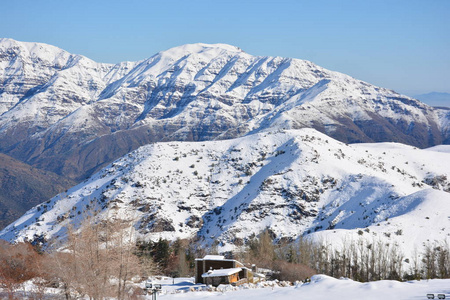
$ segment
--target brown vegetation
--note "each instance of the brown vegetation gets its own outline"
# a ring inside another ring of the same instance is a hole
[[[129,284],[132,276],[140,276],[152,269],[152,262],[139,260],[135,253],[136,247],[134,243],[134,228],[128,223],[120,220],[97,222],[92,218],[87,218],[82,227],[77,230],[69,229],[67,235],[67,240],[64,247],[64,252],[56,251],[50,254],[53,259],[52,275],[63,285],[67,298],[74,291],[80,295],[87,295],[92,299],[102,299],[108,296],[119,299],[126,299],[128,295],[133,293]]]
[[[42,261],[39,254],[36,252],[30,244],[23,243],[19,243],[15,245],[11,245],[0,239],[0,287],[4,289],[8,295],[8,299],[15,299],[14,295],[18,288],[26,281],[41,275],[42,273]]]
[[[137,293],[130,284],[132,277],[145,278],[156,273],[174,277],[194,275],[194,258],[216,253],[216,248],[205,249],[192,240],[179,240],[172,242],[161,239],[155,242],[134,242],[134,228],[127,222],[112,220],[97,222],[89,216],[79,229],[68,228],[64,245],[50,244],[44,252],[39,252],[28,243],[20,243],[12,245],[0,240],[0,286],[10,299],[17,298],[16,292],[26,280],[34,279],[36,286],[34,299],[43,299],[45,286],[60,287],[66,299],[86,296],[92,299],[103,299],[110,297],[127,300]],[[257,237],[249,241],[242,251],[226,255],[231,258],[272,270],[273,278],[290,281],[305,280],[317,272],[335,277],[346,277],[359,281],[369,281],[386,279],[405,280],[428,278],[450,278],[450,246],[446,243],[427,244],[421,254],[417,253],[410,259],[406,259],[397,245],[361,239],[357,241],[341,241],[340,247],[334,247],[330,244],[314,242],[304,238],[296,242],[275,243],[269,231],[264,231]]]

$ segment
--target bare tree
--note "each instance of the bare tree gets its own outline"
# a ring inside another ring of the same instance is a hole
[[[143,271],[141,267],[141,262],[136,255],[135,232],[131,222],[113,218],[97,221],[92,214],[85,218],[82,225],[76,229],[70,226],[67,227],[66,239],[62,247],[50,254],[54,257],[53,267],[54,275],[62,282],[67,300],[72,294],[87,295],[91,299],[102,299],[113,296],[120,300],[128,297],[129,281],[133,276],[141,276]]]
[[[273,267],[273,263],[276,258],[275,247],[272,239],[267,229],[260,234],[258,238],[255,238],[250,241],[248,247],[248,256],[252,258],[251,260],[255,262],[260,266],[271,268]]]

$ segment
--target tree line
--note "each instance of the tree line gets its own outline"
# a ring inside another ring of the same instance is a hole
[[[206,248],[197,240],[178,240],[136,241],[134,229],[131,223],[118,220],[104,220],[98,223],[92,218],[86,218],[85,223],[79,228],[67,228],[66,237],[62,242],[48,242],[44,249],[30,243],[11,244],[0,240],[0,285],[12,300],[16,292],[25,281],[33,280],[36,287],[33,298],[44,299],[43,291],[47,287],[58,287],[67,299],[86,297],[93,299],[103,299],[110,297],[121,299],[135,299],[140,292],[132,280],[138,282],[152,275],[164,275],[172,277],[194,276],[195,258],[200,258],[207,254],[219,254],[217,246]],[[337,247],[330,243],[313,241],[304,237],[294,242],[281,241],[275,242],[274,237],[266,230],[232,252],[225,253],[226,257],[253,264],[271,271],[272,278],[291,281],[304,280],[317,273],[324,274],[337,278],[344,277],[363,282],[386,279],[401,280],[440,278],[450,278],[450,248],[447,242],[426,244],[421,251],[415,251],[413,258],[406,258],[397,244],[365,239],[341,241]]]
[[[331,242],[321,241],[316,241],[303,237],[294,242],[275,242],[273,237],[267,229],[260,234],[258,238],[251,239],[243,251],[245,259],[251,259],[261,265],[279,271],[280,279],[293,281],[302,280],[313,272],[338,278],[345,277],[356,281],[365,282],[379,280],[415,280],[439,278],[450,278],[450,247],[447,241],[439,242],[435,241],[424,244],[421,250],[415,249],[410,257],[406,257],[397,243],[379,239],[372,239],[362,238],[355,240],[351,239]]]

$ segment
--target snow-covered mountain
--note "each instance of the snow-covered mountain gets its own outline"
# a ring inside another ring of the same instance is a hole
[[[270,129],[293,129],[312,127],[343,142],[376,142],[393,141],[423,147],[450,142],[449,120],[450,112],[430,107],[414,99],[366,83],[343,74],[324,69],[308,61],[290,58],[253,56],[233,46],[221,44],[195,44],[182,46],[163,51],[143,61],[114,64],[97,63],[83,56],[71,54],[58,48],[44,44],[21,42],[9,39],[0,39],[0,151],[37,167],[76,179],[83,179],[111,161],[143,145],[153,142],[175,140],[191,141],[233,138]]]
[[[12,241],[59,238],[64,235],[64,227],[70,222],[79,223],[83,217],[95,210],[99,211],[98,218],[119,218],[134,222],[139,238],[145,239],[198,237],[206,244],[218,243],[223,251],[245,243],[250,237],[266,229],[279,239],[294,240],[304,234],[312,234],[328,240],[344,236],[392,239],[409,251],[427,240],[445,241],[450,235],[450,209],[450,146],[443,145],[423,150],[410,146],[394,143],[364,144],[346,144],[335,140],[313,129],[301,129],[260,133],[232,140],[197,142],[163,142],[144,146],[114,162],[84,182],[32,209],[0,233],[0,238]]]

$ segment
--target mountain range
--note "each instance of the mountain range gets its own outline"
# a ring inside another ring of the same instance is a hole
[[[98,63],[80,55],[71,54],[61,49],[45,44],[20,42],[9,39],[0,39],[0,152],[37,167],[79,181],[90,175],[115,159],[145,144],[161,141],[178,140],[190,141],[233,138],[271,128],[297,129],[307,127],[313,128],[346,143],[394,141],[417,146],[422,148],[450,142],[449,121],[450,112],[428,106],[414,99],[366,83],[343,74],[324,69],[308,61],[290,58],[253,56],[236,47],[222,44],[195,44],[182,46],[163,51],[143,61],[114,64]]]
[[[268,227],[279,238],[295,239],[303,232],[320,232],[324,229],[371,226],[380,223],[379,211],[388,216],[397,215],[402,208],[392,211],[386,208],[396,199],[419,204],[430,198],[445,199],[448,193],[447,166],[428,157],[437,156],[443,163],[449,158],[440,151],[415,149],[450,143],[450,110],[431,107],[417,100],[318,66],[308,61],[290,58],[253,56],[236,47],[223,44],[192,44],[168,49],[142,61],[113,64],[98,63],[50,45],[0,39],[0,151],[7,160],[32,166],[34,174],[53,174],[42,182],[53,195],[76,182],[81,184],[49,200],[48,193],[18,207],[10,204],[12,199],[0,200],[12,212],[5,216],[4,224],[37,203],[47,201],[4,230],[0,236],[10,240],[41,237],[51,238],[59,234],[65,221],[84,215],[87,208],[98,207],[105,214],[117,210],[140,219],[136,225],[142,237],[156,233],[165,237],[198,235],[208,245],[216,241],[225,248],[244,242],[248,235]],[[370,197],[367,204],[373,211],[339,213],[334,209],[346,203],[353,208],[364,196]],[[22,181],[15,181],[14,191],[23,199],[29,199],[30,186],[35,179],[24,176]],[[352,143],[397,142],[379,153],[378,146]],[[414,165],[412,170],[395,160],[404,160]],[[0,175],[18,167],[0,168]],[[181,165],[180,161],[188,157],[189,165]],[[240,234],[247,225],[255,229]],[[331,159],[339,159],[345,166],[327,158],[332,153]],[[330,171],[326,170],[328,165],[339,165]],[[333,144],[324,148],[321,141]],[[196,155],[179,150],[186,148]],[[392,152],[393,158],[385,157]]]

